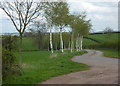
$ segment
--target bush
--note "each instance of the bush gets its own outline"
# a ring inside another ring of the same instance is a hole
[[[17,47],[17,39],[19,39],[15,36],[3,36],[2,39],[2,47],[10,51],[13,50],[15,50]]]
[[[2,51],[2,74],[3,80],[7,77],[13,74],[21,74],[20,69],[20,67],[16,64],[15,63],[15,56],[9,51],[3,48]]]

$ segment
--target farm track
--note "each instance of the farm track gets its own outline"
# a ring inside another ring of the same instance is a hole
[[[39,84],[118,84],[118,59],[116,59],[104,57],[102,52],[93,50],[88,50],[87,49],[88,53],[81,56],[76,56],[72,58],[72,61],[80,63],[88,64],[86,65],[90,66],[90,70],[82,71],[68,74],[56,77],[54,77],[48,80],[41,83]],[[38,84],[37,86],[39,86]]]

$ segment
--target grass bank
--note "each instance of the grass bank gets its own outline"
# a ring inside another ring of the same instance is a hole
[[[62,54],[58,51],[55,52],[57,56],[55,57],[54,58],[55,54],[52,58],[51,56],[51,52],[45,51],[33,51],[31,52],[25,52],[21,53],[23,54],[23,70],[24,74],[20,76],[18,75],[11,76],[9,77],[4,81],[3,80],[3,84],[29,84],[33,85],[31,84],[36,84],[46,80],[52,77],[58,76],[60,75],[67,74],[73,72],[81,71],[89,69],[89,67],[87,65],[79,63],[73,62],[72,63],[71,58],[74,56],[81,55],[85,53],[86,53],[86,51],[76,52],[70,53],[70,51],[66,51],[64,52],[66,53]],[[16,57],[18,57],[18,53],[15,53]]]
[[[108,49],[100,49],[100,51],[102,51],[104,55],[104,56],[114,58],[120,58],[118,50]]]

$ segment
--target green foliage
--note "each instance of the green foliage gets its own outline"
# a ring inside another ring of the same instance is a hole
[[[12,54],[13,53],[3,48],[2,49],[2,76],[4,81],[8,76],[10,76],[14,74],[21,74],[19,66],[16,64],[15,65],[15,61],[16,57]]]
[[[68,12],[69,14],[68,4],[65,2],[48,2],[46,3],[47,7],[46,5],[47,8],[45,10],[46,20],[47,18],[48,22],[54,25],[59,26],[66,26],[66,25],[68,22]]]
[[[17,48],[17,43],[18,37],[14,36],[2,36],[2,47],[10,51],[13,50],[17,49],[18,47]]]
[[[34,51],[32,52],[24,52],[22,53],[23,57],[23,68],[24,74],[22,76],[18,76],[16,75],[12,76],[9,78],[3,81],[4,85],[5,83],[12,84],[37,84],[50,78],[53,77],[61,75],[66,74],[73,72],[80,71],[88,69],[88,66],[84,64],[78,63],[71,61],[71,59],[72,57],[77,55],[81,55],[85,53],[86,53],[86,51],[76,52],[70,53],[70,51],[65,51],[65,53],[64,54],[59,51],[54,52],[58,55],[55,57],[51,57],[51,52],[45,51]],[[16,56],[18,56],[18,53],[15,53]]]
[[[86,14],[84,13],[82,14],[77,15],[73,14],[75,15],[70,15],[70,20],[69,24],[72,30],[70,30],[74,33],[75,37],[79,35],[79,36],[83,36],[88,35],[89,32],[91,28],[90,20],[86,20]]]

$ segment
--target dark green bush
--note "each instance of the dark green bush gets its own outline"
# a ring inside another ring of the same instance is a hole
[[[17,47],[17,42],[18,44],[17,40],[18,42],[18,37],[14,36],[2,36],[2,47],[10,51],[13,50],[15,50]]]
[[[10,52],[12,51],[5,50],[7,49],[2,48],[2,74],[3,80],[9,76],[15,74],[21,74],[20,69],[20,67],[16,64],[15,63],[15,56]]]

